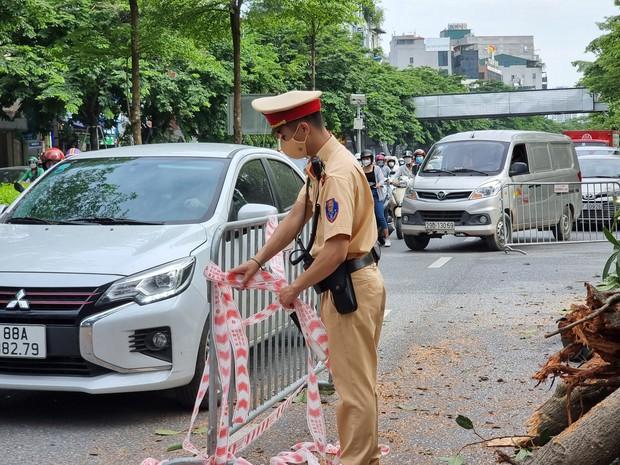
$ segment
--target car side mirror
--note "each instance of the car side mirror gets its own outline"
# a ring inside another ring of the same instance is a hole
[[[510,166],[509,175],[511,177],[512,177],[529,173],[529,169],[527,164],[522,162],[515,162]]]
[[[263,218],[268,217],[273,215],[277,215],[278,212],[276,207],[270,205],[262,204],[249,203],[242,206],[239,210],[237,216],[237,220],[240,221]]]
[[[19,192],[22,193],[25,189],[19,182],[15,181],[13,184],[14,189]]]

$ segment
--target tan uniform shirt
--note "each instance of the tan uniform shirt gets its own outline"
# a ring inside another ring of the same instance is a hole
[[[374,212],[374,201],[366,178],[360,166],[352,155],[333,135],[319,151],[317,155],[325,164],[323,178],[319,181],[309,174],[311,180],[309,198],[306,198],[306,186],[302,187],[298,197],[299,201],[306,202],[308,211],[312,210],[315,204],[318,185],[319,191],[317,203],[321,209],[318,224],[315,242],[311,252],[312,256],[317,257],[323,248],[326,241],[335,236],[343,234],[350,237],[347,253],[347,258],[361,257],[371,250],[377,239],[377,230]]]

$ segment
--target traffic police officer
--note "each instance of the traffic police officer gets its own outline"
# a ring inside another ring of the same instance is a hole
[[[280,291],[279,300],[284,307],[291,308],[302,291],[329,278],[346,260],[357,301],[357,310],[347,313],[339,313],[331,290],[321,294],[321,317],[327,329],[330,355],[330,366],[339,400],[336,415],[341,451],[340,459],[343,465],[378,465],[380,454],[378,443],[377,350],[383,320],[386,296],[383,278],[371,253],[377,237],[372,195],[362,169],[344,146],[326,130],[323,124],[319,91],[292,91],[281,95],[256,99],[252,103],[254,109],[264,114],[280,144],[282,152],[293,158],[318,157],[323,165],[322,173],[317,173],[308,167],[309,188],[303,187],[294,206],[262,249],[250,260],[231,271],[243,274],[245,284],[271,258],[291,243],[311,216],[313,208],[319,208],[316,238],[311,251],[313,263],[291,283]]]

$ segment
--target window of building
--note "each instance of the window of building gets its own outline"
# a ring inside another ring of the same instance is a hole
[[[409,64],[414,64],[414,57],[409,57]]]
[[[446,51],[439,51],[438,54],[438,66],[448,66],[448,52]]]
[[[532,79],[535,80],[536,80],[537,76],[537,74],[535,73],[532,74]]]

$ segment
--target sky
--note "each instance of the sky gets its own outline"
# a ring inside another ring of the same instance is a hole
[[[602,34],[596,25],[606,17],[620,14],[620,8],[613,6],[613,0],[380,0],[385,12],[385,19],[383,28],[386,32],[381,39],[386,57],[389,52],[389,43],[393,34],[416,33],[423,37],[438,37],[441,30],[445,29],[448,23],[467,23],[474,35],[533,35],[536,51],[546,65],[549,87],[573,87],[581,77],[571,63],[577,60],[593,60],[594,55],[585,53],[586,46],[594,39]]]

